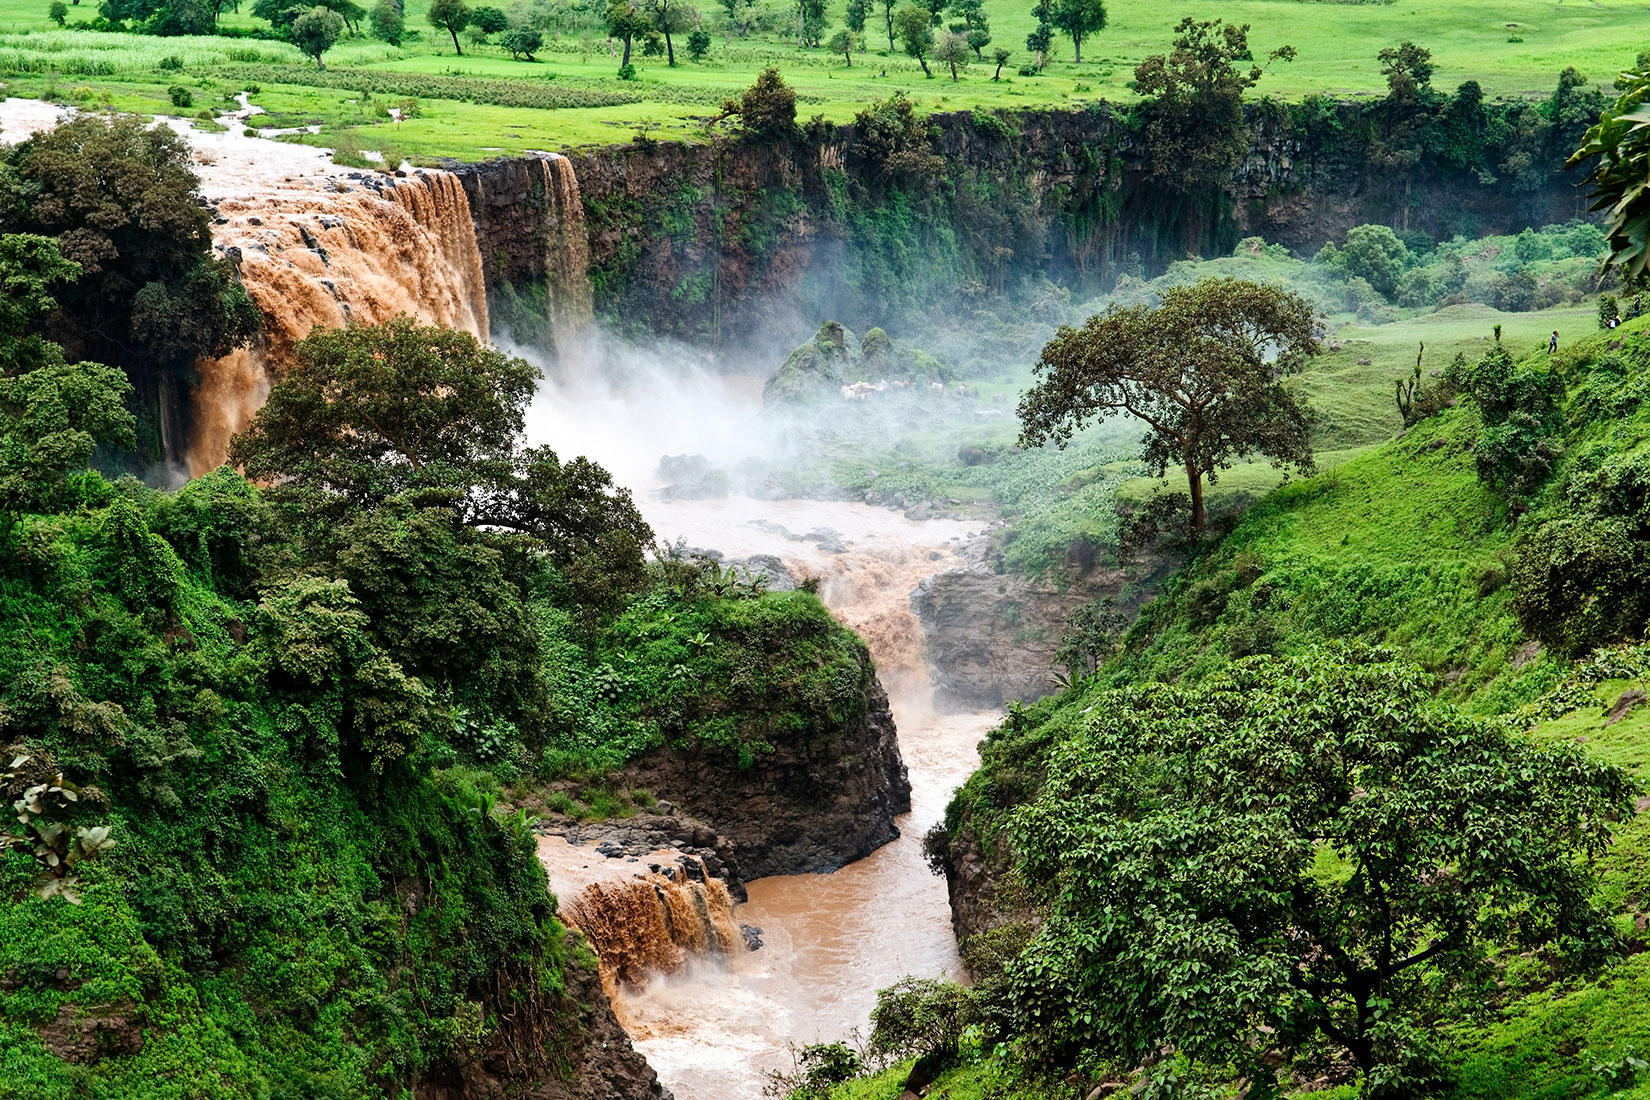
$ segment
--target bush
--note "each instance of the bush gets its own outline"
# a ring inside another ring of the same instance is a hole
[[[500,43],[511,55],[514,60],[534,61],[534,55],[542,46],[542,35],[536,30],[514,30],[505,34]]]
[[[1361,225],[1348,230],[1345,246],[1339,251],[1339,258],[1350,275],[1363,277],[1382,295],[1390,298],[1394,293],[1409,257],[1408,249],[1391,228],[1383,225]]]
[[[696,62],[702,61],[709,54],[712,42],[711,37],[703,28],[695,28],[687,37],[687,48],[690,58]]]
[[[175,108],[186,109],[193,106],[193,99],[192,92],[187,88],[180,85],[172,85],[166,90],[171,103]]]
[[[1631,539],[1621,519],[1588,515],[1551,520],[1520,540],[1513,576],[1514,609],[1525,629],[1554,651],[1565,656],[1578,656],[1598,645],[1624,637],[1636,637],[1643,633],[1650,610],[1650,579],[1641,561],[1642,547]]]

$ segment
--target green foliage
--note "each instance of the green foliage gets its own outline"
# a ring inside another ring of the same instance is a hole
[[[786,84],[777,68],[770,67],[764,71],[752,85],[744,91],[736,105],[731,99],[723,107],[724,114],[738,115],[742,134],[753,140],[790,140],[796,135],[796,93]]]
[[[1469,365],[1459,356],[1447,372],[1446,380],[1477,408],[1482,425],[1473,449],[1479,472],[1485,483],[1503,492],[1522,497],[1534,492],[1545,481],[1563,447],[1559,441],[1563,425],[1560,411],[1564,393],[1563,381],[1550,364],[1530,363],[1518,364],[1499,340],[1476,364]]]
[[[1588,178],[1594,189],[1594,210],[1609,210],[1610,264],[1620,266],[1629,277],[1643,276],[1650,265],[1650,185],[1646,181],[1646,164],[1650,162],[1650,70],[1641,65],[1638,70],[1623,74],[1617,85],[1622,94],[1587,132],[1569,162],[1571,166],[1597,160]]]
[[[1339,260],[1351,276],[1364,278],[1383,296],[1390,298],[1394,295],[1408,259],[1408,249],[1389,227],[1378,225],[1361,225],[1349,230],[1343,247],[1339,253]]]
[[[1384,655],[1321,654],[1299,660],[1250,659],[1192,689],[1147,684],[1093,699],[1076,737],[1054,746],[1043,791],[1014,818],[1022,873],[1049,905],[1047,921],[1011,969],[1017,983],[1015,1028],[1041,1057],[1060,1060],[1077,1051],[1135,1066],[1165,1042],[1211,1068],[1233,1063],[1251,1079],[1270,1080],[1267,1049],[1289,1050],[1316,1032],[1346,1050],[1363,1071],[1369,1095],[1414,1096],[1439,1078],[1424,1027],[1454,992],[1477,989],[1490,955],[1502,945],[1558,944],[1584,959],[1611,943],[1605,916],[1590,899],[1595,874],[1581,861],[1602,852],[1632,786],[1623,772],[1589,760],[1575,747],[1537,748],[1500,726],[1434,707],[1427,676]]]
[[[344,28],[344,20],[339,14],[325,7],[317,6],[295,17],[288,28],[289,39],[305,53],[314,59],[318,68],[324,68],[322,55],[336,43]]]
[[[1181,193],[1225,186],[1247,146],[1249,134],[1243,115],[1243,94],[1260,80],[1264,70],[1258,63],[1242,70],[1237,63],[1252,59],[1247,40],[1248,25],[1225,24],[1221,20],[1199,21],[1187,16],[1178,23],[1172,53],[1147,56],[1135,70],[1132,87],[1144,99],[1138,110],[1144,123],[1142,133],[1155,182]],[[1271,60],[1293,60],[1294,48],[1285,45],[1273,51]]]
[[[688,52],[691,59],[696,62],[702,62],[710,53],[712,42],[710,34],[701,27],[696,27],[689,33],[687,41]]]
[[[459,44],[457,34],[468,25],[472,11],[462,0],[431,0],[426,9],[426,19],[433,28],[448,30],[454,46],[455,54],[462,55],[462,50]]]
[[[370,24],[373,36],[393,45],[399,44],[405,32],[404,15],[400,5],[394,0],[377,0],[370,12]]]
[[[948,981],[907,976],[889,987],[878,991],[876,1004],[871,1013],[872,1030],[869,1045],[870,1053],[884,1059],[930,1058],[943,1064],[955,1058],[965,1030],[977,1019],[977,1012],[967,989]]]
[[[201,204],[187,143],[166,127],[149,128],[141,118],[82,115],[0,151],[15,180],[0,203],[0,224],[8,232],[32,233],[56,239],[64,258],[80,266],[79,278],[54,292],[58,307],[46,320],[45,335],[63,346],[69,358],[87,358],[120,365],[144,387],[159,373],[179,377],[200,357],[221,356],[256,333],[260,316],[225,260],[213,255],[208,214]]]
[[[1276,464],[1311,470],[1310,412],[1282,382],[1318,350],[1314,312],[1301,297],[1280,289],[1231,279],[1210,279],[1168,290],[1156,310],[1140,306],[1091,317],[1081,330],[1062,325],[1034,368],[1041,380],[1021,399],[1022,444],[1063,443],[1090,420],[1126,412],[1148,425],[1142,458],[1160,474],[1170,466],[1185,470],[1190,488],[1193,531],[1202,532],[1206,518],[1202,487],[1242,453],[1262,453]]]

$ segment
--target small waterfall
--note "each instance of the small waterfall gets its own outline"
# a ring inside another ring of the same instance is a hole
[[[589,248],[580,189],[571,160],[559,154],[548,154],[539,158],[544,177],[546,226],[544,260],[550,320],[558,354],[565,361],[571,353],[578,336],[593,320],[593,296],[589,278]]]
[[[457,176],[441,170],[380,182],[375,177],[356,187],[336,180],[329,191],[312,186],[276,188],[257,196],[227,198],[218,205],[223,223],[213,229],[216,247],[239,262],[242,282],[264,314],[265,330],[258,346],[198,364],[200,379],[194,395],[194,429],[187,454],[190,474],[199,474],[223,462],[231,435],[245,427],[267,396],[271,377],[290,361],[293,345],[317,326],[342,327],[350,323],[376,323],[404,311],[426,322],[464,329],[486,340],[489,328],[484,274],[468,202]]]
[[[690,957],[731,957],[746,950],[734,918],[732,897],[723,882],[705,873],[698,882],[675,867],[664,873],[650,873],[632,878],[592,882],[574,896],[562,898],[561,916],[585,935],[598,955],[604,985],[614,994],[623,986],[638,986],[655,974],[672,974],[682,969]]]

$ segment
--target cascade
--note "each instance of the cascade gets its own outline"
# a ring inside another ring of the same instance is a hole
[[[593,320],[593,295],[588,275],[589,247],[579,186],[571,160],[559,154],[550,154],[539,159],[544,178],[547,228],[544,260],[552,331],[560,356],[565,360],[571,352],[574,340]]]
[[[486,340],[489,326],[484,275],[468,201],[456,175],[434,169],[387,181],[366,177],[356,182],[335,178],[322,187],[310,183],[221,199],[214,234],[215,246],[239,264],[241,280],[264,314],[265,328],[258,345],[200,363],[188,464],[192,476],[223,462],[231,435],[245,427],[267,396],[270,380],[290,360],[293,345],[314,327],[379,322],[399,313],[410,313],[425,322],[462,328]]]
[[[654,975],[677,973],[691,957],[730,958],[746,949],[733,917],[732,898],[724,883],[704,872],[702,860],[698,876],[690,876],[680,867],[642,874],[631,878],[589,882],[577,893],[562,898],[561,913],[567,922],[584,934],[599,957],[602,980],[612,996],[623,987],[637,987]]]

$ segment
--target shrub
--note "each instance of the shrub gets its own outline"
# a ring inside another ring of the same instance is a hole
[[[534,61],[534,55],[542,46],[542,35],[536,30],[513,30],[504,35],[500,43],[511,55],[516,60]]]
[[[1514,573],[1514,609],[1525,629],[1554,651],[1569,656],[1582,654],[1595,646],[1626,636],[1638,636],[1644,629],[1650,608],[1650,579],[1640,560],[1642,550],[1629,535],[1620,518],[1581,516],[1551,520],[1520,540]]]
[[[171,103],[175,108],[186,109],[193,106],[193,99],[192,92],[187,88],[180,85],[172,85],[166,90]]]

